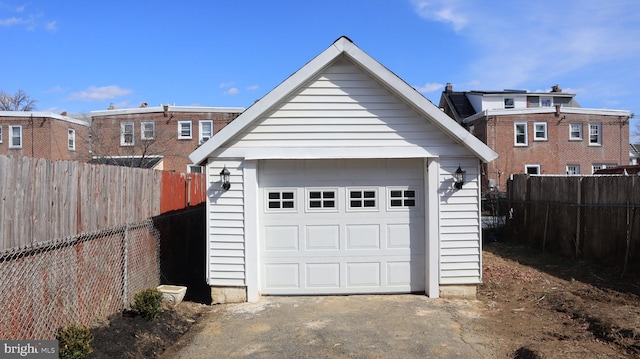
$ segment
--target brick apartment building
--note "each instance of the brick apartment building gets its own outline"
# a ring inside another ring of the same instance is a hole
[[[532,93],[525,91],[510,91],[486,92],[480,91],[454,92],[450,83],[441,94],[440,107],[450,116],[499,154],[499,158],[485,165],[483,171],[483,190],[506,191],[506,181],[511,174],[559,174],[566,175],[591,174],[600,169],[629,163],[629,111],[582,108],[575,100],[575,94],[564,93],[557,85],[549,92]]]
[[[91,112],[91,148],[92,162],[145,167],[180,172],[200,172],[201,168],[191,164],[188,155],[243,112],[244,108],[195,107],[166,105],[153,107],[142,104],[139,108],[113,109]]]
[[[90,126],[88,122],[69,117],[64,114],[60,115],[49,112],[25,111],[0,111],[0,155],[24,156],[57,160],[72,160],[85,162],[89,160],[89,133]]]

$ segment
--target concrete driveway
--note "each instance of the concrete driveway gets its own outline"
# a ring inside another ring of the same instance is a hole
[[[290,297],[264,297],[257,303],[230,304],[214,306],[203,322],[174,347],[169,348],[161,358],[373,358],[488,358],[495,357],[493,349],[495,341],[485,336],[479,322],[481,307],[478,301],[430,299],[422,295],[359,295],[353,296]]]

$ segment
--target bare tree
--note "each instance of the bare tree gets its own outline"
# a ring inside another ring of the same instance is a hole
[[[132,134],[128,145],[124,146],[120,143],[122,135],[120,125],[112,123],[103,124],[99,121],[92,121],[89,134],[89,140],[92,156],[97,163],[113,163],[113,157],[124,157],[129,159],[121,160],[121,165],[131,167],[145,167],[160,156],[174,155],[178,153],[176,150],[172,149],[171,143],[176,140],[177,134],[175,131],[170,131],[165,128],[153,128],[153,130],[146,134],[146,140]],[[140,122],[135,122],[136,128]]]
[[[32,111],[36,109],[35,104],[38,100],[32,99],[24,90],[20,89],[13,95],[11,95],[1,90],[0,91],[0,110],[5,111]]]

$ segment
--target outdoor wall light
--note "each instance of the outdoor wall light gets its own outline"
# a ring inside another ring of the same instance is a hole
[[[454,178],[455,182],[454,185],[456,189],[462,189],[464,182],[465,184],[466,178],[466,171],[462,170],[460,166],[460,164],[454,174]]]
[[[222,170],[221,170],[220,174],[220,178],[222,183],[222,187],[225,191],[229,190],[230,186],[230,173],[226,167],[226,164]]]

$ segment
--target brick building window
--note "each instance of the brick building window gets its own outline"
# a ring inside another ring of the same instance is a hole
[[[134,123],[132,122],[122,122],[121,125],[121,146],[133,146],[134,144]]]
[[[612,167],[616,167],[618,165],[615,163],[596,163],[592,165],[592,174],[596,172],[597,170],[604,169]]]
[[[178,121],[178,139],[192,139],[192,122],[190,121]]]
[[[151,140],[155,139],[156,135],[155,134],[155,122],[141,122],[141,139],[144,140]]]
[[[0,143],[4,142],[3,141],[2,136],[2,126],[0,126]]]
[[[75,138],[76,132],[75,134],[75,129],[68,129],[68,149],[73,151],[73,150],[77,149],[75,147]]]
[[[514,126],[514,140],[515,146],[527,146],[528,142],[527,135],[527,124],[525,123],[515,123]]]
[[[593,123],[589,124],[589,145],[600,145],[602,144],[602,140],[601,125],[600,123]]]
[[[534,123],[534,141],[546,141],[547,139],[547,123],[545,122],[536,122],[538,123]]]
[[[18,125],[10,125],[9,128],[9,148],[22,148],[22,126]]]
[[[527,164],[529,165],[525,165],[525,173],[528,174],[533,175],[537,175],[541,174],[541,166],[538,164]]]
[[[203,144],[213,136],[213,121],[209,120],[205,120],[207,121],[199,121],[199,144]]]
[[[569,139],[572,140],[582,140],[582,124],[580,123],[571,123],[569,129],[570,127],[570,135]]]
[[[553,97],[540,97],[540,107],[552,107],[553,105]]]
[[[569,175],[579,175],[580,173],[580,165],[576,164],[568,164],[566,167],[566,174]]]
[[[187,165],[187,173],[203,173],[203,168],[202,166],[194,165]]]

